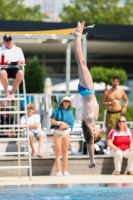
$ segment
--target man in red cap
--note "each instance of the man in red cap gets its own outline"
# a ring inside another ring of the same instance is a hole
[[[0,76],[1,82],[4,88],[6,95],[7,98],[13,98],[14,96],[14,94],[17,88],[20,84],[23,78],[24,74],[22,70],[18,68],[12,68],[4,67],[4,65],[11,65],[15,64],[17,65],[21,64],[25,64],[25,60],[24,55],[21,48],[16,46],[14,43],[10,34],[5,34],[3,38],[3,44],[1,48],[0,49],[0,65],[3,64],[3,67],[1,67],[0,74]],[[9,93],[8,88],[8,78],[12,78],[14,79],[13,86],[12,90]],[[4,58],[4,63],[2,60],[2,55]]]

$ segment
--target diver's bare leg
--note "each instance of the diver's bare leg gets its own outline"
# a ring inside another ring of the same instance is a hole
[[[78,72],[80,81],[80,85],[86,88],[91,89],[93,88],[93,83],[91,75],[87,67],[87,65],[84,58],[82,50],[81,41],[82,32],[83,32],[84,23],[82,23],[78,22],[77,27],[74,33],[73,34],[75,38],[75,54],[78,66]],[[92,139],[88,144],[87,142],[87,147],[90,157],[90,166],[93,166],[94,163],[95,165],[94,156],[94,138],[92,128],[93,128],[92,123],[93,120],[91,118],[91,121],[90,123],[88,119],[88,122],[87,123],[90,128],[90,131],[92,135]],[[87,100],[87,101],[85,100],[86,103],[85,103],[88,108],[87,111],[84,112],[84,118],[85,122],[87,117],[89,120],[90,118],[90,117],[88,118],[88,112],[89,114],[93,113],[93,117],[92,118],[94,118],[93,105],[91,106],[89,101]],[[90,98],[86,98],[88,99]],[[91,168],[93,167],[89,167]]]
[[[73,34],[75,38],[75,54],[78,65],[78,73],[80,81],[80,85],[88,89],[92,89],[93,88],[93,84],[92,77],[89,71],[86,63],[84,58],[82,49],[81,40],[84,24],[84,21],[83,23],[78,22],[77,27],[74,33]]]

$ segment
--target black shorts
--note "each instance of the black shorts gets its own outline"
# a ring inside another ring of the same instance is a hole
[[[16,77],[16,73],[17,75],[18,70],[21,70],[17,68],[8,68],[4,69],[6,68],[1,68],[1,70],[6,70],[8,75],[8,78],[11,78],[15,79]]]

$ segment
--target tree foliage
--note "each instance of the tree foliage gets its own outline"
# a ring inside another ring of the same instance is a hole
[[[36,21],[40,21],[44,18],[46,18],[46,15],[42,14],[41,10],[41,6],[39,5],[37,5],[33,7],[25,7],[24,2],[24,0],[0,0],[0,9],[1,7],[0,15],[0,19],[3,20],[21,20]]]
[[[68,5],[63,4],[63,7],[61,12],[59,16],[60,16],[61,20],[67,22],[73,22],[84,21],[87,23],[109,24],[132,24],[133,22],[133,0],[126,0],[121,2],[121,0],[113,0],[109,1],[105,0],[70,0],[70,4]]]
[[[25,76],[26,92],[29,93],[43,93],[44,87],[44,82],[45,76],[46,76],[44,67],[43,67],[40,65],[36,56],[35,55],[32,59],[28,59],[26,62],[25,72]]]
[[[115,76],[119,76],[120,78],[120,83],[122,84],[128,79],[126,71],[124,69],[114,68],[116,67],[110,68],[105,68],[101,66],[97,67],[99,66],[93,66],[90,70],[90,72],[92,76],[94,82],[99,82],[97,83],[103,82],[107,85],[106,86],[111,84],[112,77]]]

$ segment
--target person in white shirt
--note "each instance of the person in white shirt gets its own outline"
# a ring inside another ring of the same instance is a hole
[[[37,157],[43,157],[42,151],[43,147],[44,134],[41,128],[40,117],[40,115],[38,114],[34,114],[35,110],[35,105],[33,104],[28,104],[27,107],[27,111],[28,117],[27,122],[29,131],[28,133],[31,149],[32,151],[31,156],[34,157],[37,155]],[[38,141],[38,154],[35,153],[35,151],[33,143],[34,139],[32,138],[35,137]],[[20,120],[20,124],[26,124],[26,115],[23,115]],[[25,138],[27,136],[27,132],[25,132],[24,134]]]
[[[0,76],[1,82],[4,88],[6,95],[7,98],[14,98],[14,94],[16,90],[20,84],[23,78],[24,74],[22,70],[21,69],[13,68],[5,68],[4,65],[11,65],[13,61],[14,62],[18,65],[23,64],[25,64],[25,60],[24,55],[21,48],[16,46],[13,41],[12,36],[9,34],[5,34],[3,38],[3,44],[1,48],[0,49],[0,66],[2,63],[2,53],[4,56],[4,64],[0,71]],[[8,78],[14,78],[13,87],[10,93],[8,90]]]

